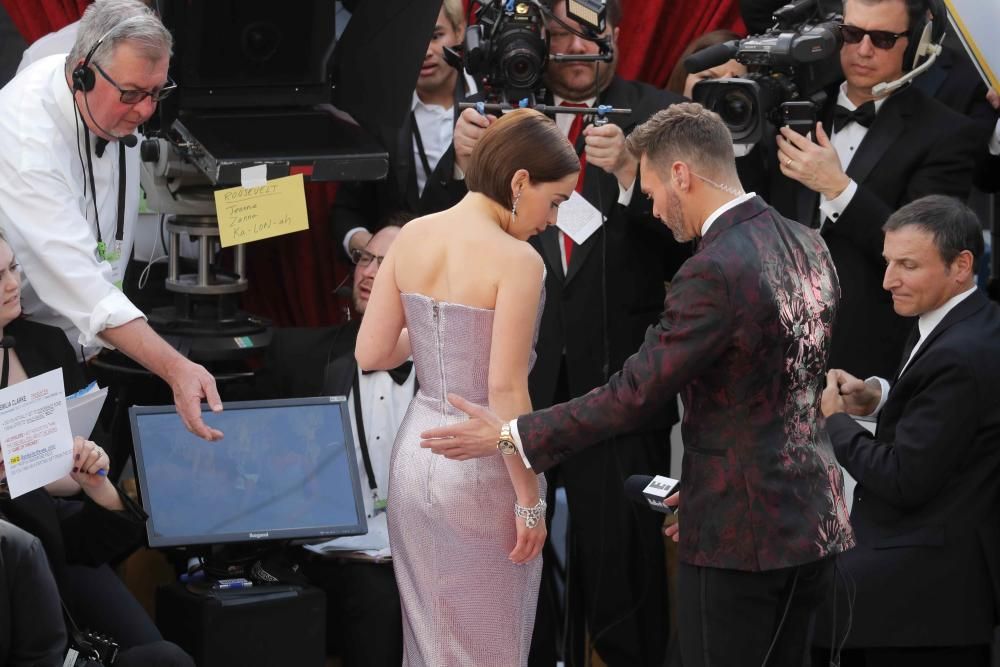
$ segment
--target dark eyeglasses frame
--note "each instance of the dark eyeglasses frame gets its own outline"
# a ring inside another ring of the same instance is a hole
[[[147,97],[152,98],[154,102],[160,102],[171,94],[177,88],[176,83],[168,76],[166,84],[157,91],[150,91],[135,89],[122,89],[96,62],[91,63],[102,76],[106,80],[119,91],[121,104],[135,105],[140,103]]]
[[[351,261],[357,266],[362,267],[368,267],[373,261],[377,261],[377,267],[380,267],[382,262],[386,257],[375,255],[363,249],[353,248],[350,252]]]
[[[846,24],[839,24],[839,28],[845,44],[857,44],[863,41],[865,35],[869,36],[873,46],[883,50],[887,50],[892,49],[899,38],[910,36],[908,31],[898,33],[882,30],[866,30],[859,27]]]

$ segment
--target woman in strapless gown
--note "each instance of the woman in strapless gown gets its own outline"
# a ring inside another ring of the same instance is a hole
[[[522,666],[527,663],[541,573],[540,551],[545,539],[544,479],[535,475],[516,454],[452,462],[419,446],[422,430],[467,419],[446,400],[449,393],[457,394],[509,418],[530,409],[527,382],[542,304],[543,262],[526,240],[556,221],[558,205],[573,193],[579,170],[578,156],[554,122],[534,110],[517,110],[491,122],[464,166],[469,194],[451,209],[412,221],[402,229],[377,274],[358,336],[356,355],[361,369],[392,369],[412,354],[419,387],[396,436],[390,467],[388,518],[390,543],[403,612],[404,666]]]

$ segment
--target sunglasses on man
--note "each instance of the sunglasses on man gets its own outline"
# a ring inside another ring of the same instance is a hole
[[[887,50],[893,48],[897,40],[902,37],[907,37],[909,33],[905,32],[896,33],[883,30],[866,30],[859,27],[840,23],[839,28],[844,42],[848,44],[859,44],[867,34],[873,46],[880,49]]]

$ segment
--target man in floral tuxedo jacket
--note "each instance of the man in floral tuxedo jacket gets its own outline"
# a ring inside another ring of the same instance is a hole
[[[474,419],[426,432],[424,446],[451,458],[519,453],[525,464],[540,472],[597,441],[635,429],[663,409],[662,398],[679,392],[684,402],[680,546],[678,634],[684,666],[747,664],[805,664],[816,606],[832,586],[834,555],[853,546],[840,470],[818,416],[840,286],[828,251],[817,232],[780,216],[760,198],[740,188],[729,133],[718,116],[695,104],[678,104],[659,112],[628,136],[629,149],[640,158],[642,190],[653,200],[653,210],[680,241],[701,237],[698,252],[681,267],[669,289],[660,322],[648,330],[644,343],[608,384],[574,400],[504,423],[487,409],[455,397],[451,400]]]

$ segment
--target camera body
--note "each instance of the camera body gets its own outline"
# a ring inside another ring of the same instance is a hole
[[[531,98],[539,90],[548,52],[542,12],[537,5],[527,1],[507,2],[496,0],[479,6],[477,24],[467,27],[464,46],[466,68],[483,86],[488,93],[506,102],[513,102],[527,97]]]
[[[462,49],[464,57],[459,59],[456,54],[446,56],[455,67],[463,66],[476,80],[488,100],[514,106],[522,105],[523,101],[530,107],[544,95],[543,76],[550,54],[546,20],[551,19],[561,23],[574,33],[599,45],[600,55],[552,54],[552,59],[560,61],[611,61],[613,56],[607,39],[600,36],[605,27],[606,0],[565,0],[568,16],[583,26],[583,33],[572,29],[554,15],[549,8],[538,0],[476,0],[475,22],[467,28]]]
[[[835,13],[820,14],[816,0],[805,0],[785,6],[775,13],[776,25],[766,33],[723,45],[713,53],[717,60],[711,61],[697,53],[684,62],[690,71],[700,71],[723,63],[733,58],[747,67],[748,73],[745,78],[706,80],[695,84],[693,100],[718,113],[732,134],[734,143],[753,144],[763,139],[766,125],[780,126],[790,116],[803,117],[804,102],[819,107],[824,100],[827,87],[843,79],[838,56],[842,40],[838,26],[843,17]],[[798,108],[792,110],[784,108],[789,102]]]

